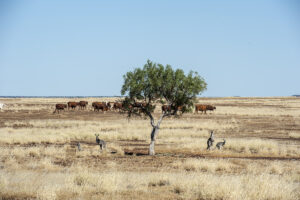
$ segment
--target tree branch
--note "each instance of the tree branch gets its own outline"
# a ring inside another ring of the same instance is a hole
[[[148,115],[150,119],[151,126],[154,128],[155,127],[154,120],[154,119],[151,113],[146,111],[144,113]]]
[[[158,121],[157,125],[158,129],[160,127],[160,123],[161,123],[163,118],[164,118],[166,114],[164,114],[166,113],[162,114]]]

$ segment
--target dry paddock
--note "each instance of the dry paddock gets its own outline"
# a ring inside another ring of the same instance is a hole
[[[127,119],[125,114],[111,111],[105,112],[94,112],[91,107],[92,101],[115,101],[117,98],[87,98],[83,99],[51,98],[32,98],[0,99],[5,105],[4,110],[0,111],[0,199],[213,199],[217,200],[226,199],[300,199],[300,98],[292,97],[262,98],[198,98],[199,103],[215,105],[217,109],[207,114],[188,113],[176,118],[167,118],[163,120],[156,144],[156,156],[147,156],[151,127],[148,119],[143,117]],[[87,100],[89,104],[87,110],[67,110],[57,114],[53,114],[56,103],[62,102]],[[216,143],[226,138],[226,144],[222,150],[213,149],[206,151],[206,142],[210,130],[214,130]],[[108,143],[106,150],[100,151],[95,141],[95,132]],[[158,118],[161,113],[160,108],[156,108],[154,116]],[[82,151],[75,150],[77,142],[81,143]]]

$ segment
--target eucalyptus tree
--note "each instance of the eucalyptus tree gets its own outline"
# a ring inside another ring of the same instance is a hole
[[[143,113],[150,118],[150,123],[152,127],[151,135],[151,142],[149,148],[149,155],[155,155],[155,142],[162,120],[166,117],[173,115],[178,116],[178,108],[183,113],[191,111],[197,95],[201,94],[206,89],[207,85],[204,79],[196,72],[191,71],[186,75],[183,70],[179,69],[174,70],[170,65],[165,65],[154,63],[152,61],[148,60],[146,64],[141,68],[137,68],[130,72],[128,72],[123,76],[124,80],[124,83],[121,90],[121,94],[126,96],[123,102],[123,106],[129,117],[134,115]],[[161,114],[155,124],[154,111],[156,104],[166,104],[171,108]]]

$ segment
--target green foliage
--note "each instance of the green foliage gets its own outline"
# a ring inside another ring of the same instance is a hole
[[[137,101],[145,102],[147,106],[142,107],[142,111],[145,113],[150,112],[154,110],[152,104],[157,101],[161,102],[165,102],[169,105],[175,110],[174,114],[176,114],[178,107],[182,107],[182,112],[187,112],[192,105],[195,100],[197,95],[201,94],[206,88],[207,84],[201,76],[199,76],[197,72],[190,71],[186,76],[183,70],[179,69],[173,70],[170,65],[163,66],[162,64],[158,64],[151,62],[149,59],[143,68],[137,68],[131,72],[127,72],[124,76],[124,83],[122,87],[121,94],[127,96],[125,100],[126,107],[130,109],[130,105],[134,105]]]

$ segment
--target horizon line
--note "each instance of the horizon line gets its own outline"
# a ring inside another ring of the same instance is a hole
[[[83,96],[85,95],[79,96],[66,96],[46,95],[37,96],[25,95],[27,96],[19,95],[13,95],[1,96],[0,94],[0,98],[92,98],[106,98],[117,97],[121,98],[126,96],[119,95],[105,96]],[[273,98],[286,97],[300,97],[300,95],[298,95],[294,94],[296,95],[282,96],[240,96],[236,95],[232,96],[196,96],[199,98],[230,98],[228,97],[235,98],[268,98],[275,97]]]

